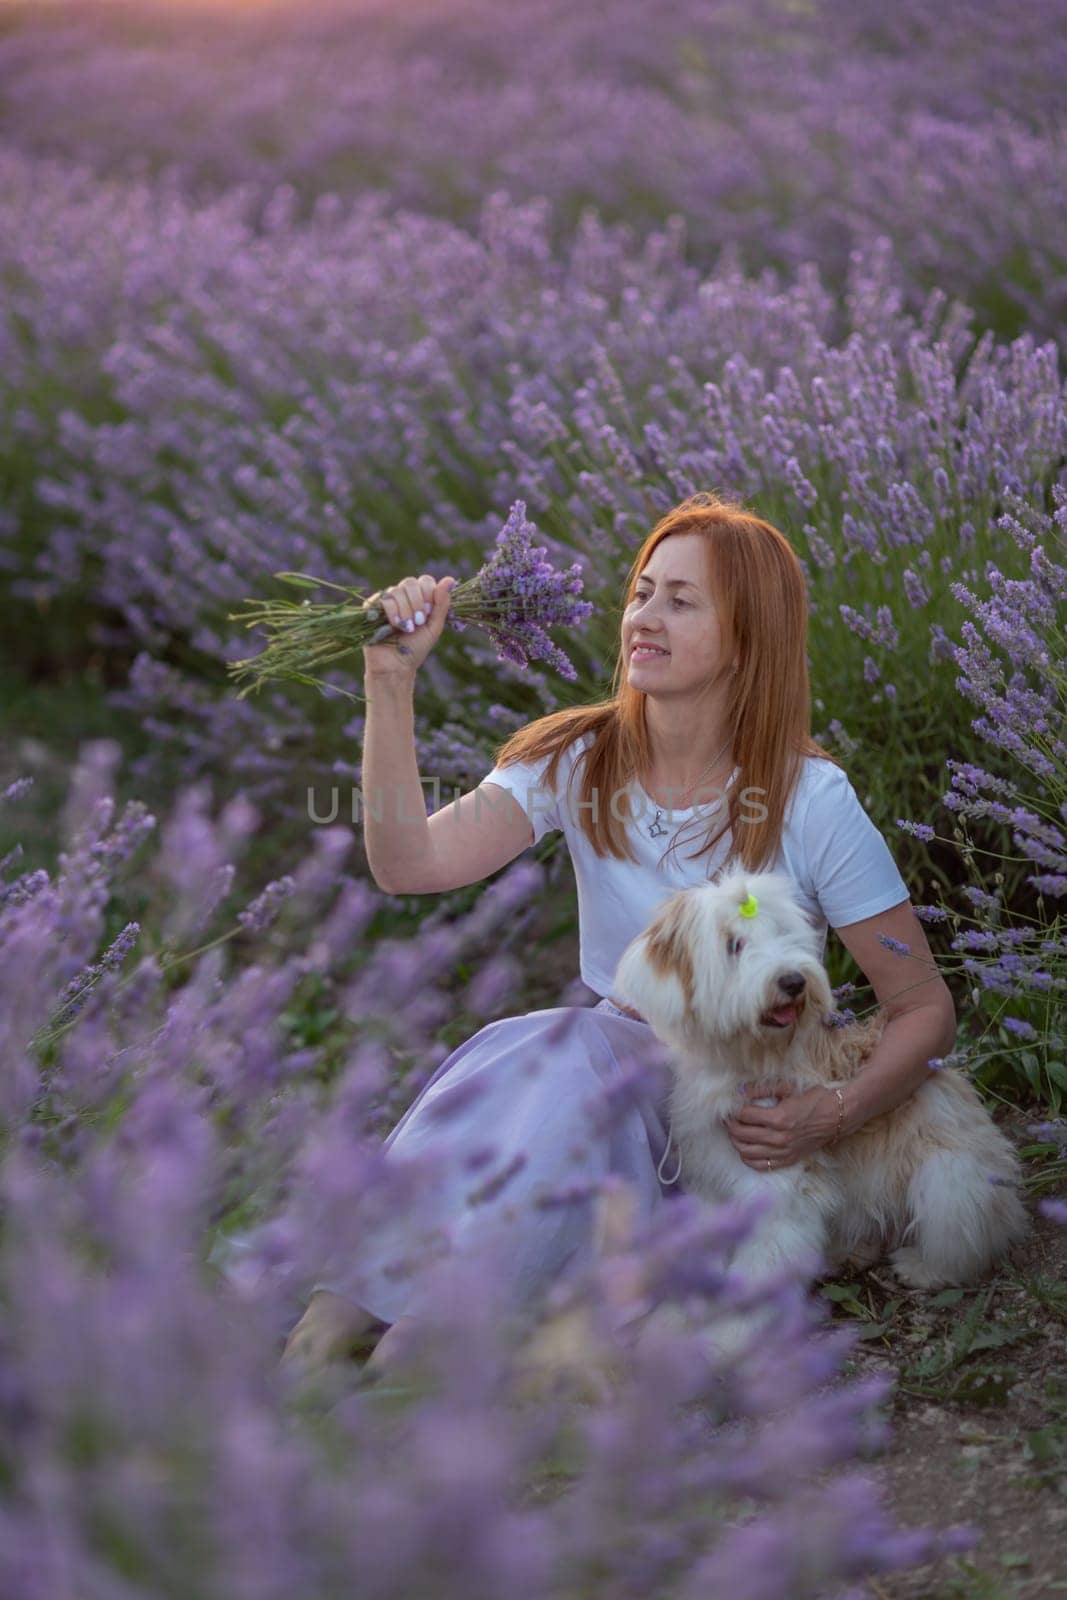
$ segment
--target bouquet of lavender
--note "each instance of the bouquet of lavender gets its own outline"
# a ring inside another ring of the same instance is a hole
[[[473,623],[488,633],[498,647],[499,657],[526,666],[530,660],[544,660],[571,682],[578,676],[570,660],[550,639],[546,629],[555,624],[572,625],[584,620],[592,610],[592,603],[574,598],[584,588],[580,562],[558,572],[546,557],[546,547],[531,544],[537,528],[526,517],[525,502],[516,500],[496,541],[492,556],[473,577],[460,583],[451,591],[448,621],[458,632]],[[318,669],[368,644],[377,644],[394,633],[374,595],[365,597],[356,589],[302,573],[280,571],[273,576],[296,587],[337,589],[346,599],[314,605],[309,599],[250,601],[246,611],[228,614],[230,619],[266,628],[271,640],[259,655],[229,663],[228,672],[247,682],[239,692],[239,699],[273,679],[328,687]]]

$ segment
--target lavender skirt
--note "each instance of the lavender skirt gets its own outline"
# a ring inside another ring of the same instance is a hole
[[[493,1021],[458,1047],[442,1062],[384,1142],[392,1161],[428,1154],[431,1163],[417,1203],[395,1210],[342,1272],[314,1285],[351,1298],[386,1324],[418,1311],[421,1294],[432,1297],[434,1259],[490,1242],[506,1274],[505,1290],[519,1308],[532,1304],[566,1267],[581,1268],[593,1262],[594,1182],[611,1173],[631,1185],[640,1218],[679,1192],[676,1146],[668,1143],[667,1099],[672,1081],[662,1050],[646,1024],[629,1017],[605,998],[592,1007],[555,1007]],[[638,1092],[631,1087],[635,1068],[641,1077]],[[430,1255],[420,1254],[432,1234]]]

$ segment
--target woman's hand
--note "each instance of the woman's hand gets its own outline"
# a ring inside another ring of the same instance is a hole
[[[428,655],[440,636],[449,609],[451,589],[457,580],[450,576],[436,580],[428,573],[417,577],[408,576],[370,598],[382,610],[384,624],[392,627],[394,633],[377,644],[363,646],[366,679],[397,675],[412,676]]]
[[[725,1121],[727,1132],[742,1161],[755,1170],[766,1172],[768,1159],[774,1171],[792,1165],[827,1144],[834,1136],[838,1121],[839,1100],[832,1090],[819,1086],[798,1093],[789,1084],[758,1085],[757,1098],[778,1097],[778,1104],[771,1106],[746,1104],[735,1117]]]

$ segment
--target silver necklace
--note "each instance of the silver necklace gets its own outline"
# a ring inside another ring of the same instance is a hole
[[[682,793],[682,800],[697,787],[708,772],[712,770],[730,745],[729,737],[722,747],[693,782]],[[649,825],[648,830],[649,836],[655,838],[666,834],[668,830],[660,824],[660,819],[664,813],[662,808],[657,805],[655,817]],[[673,810],[673,802],[671,808]]]

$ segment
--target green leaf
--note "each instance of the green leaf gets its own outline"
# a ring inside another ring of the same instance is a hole
[[[1022,1052],[1021,1063],[1028,1081],[1036,1094],[1040,1096],[1041,1078],[1040,1064],[1036,1055],[1031,1051]]]
[[[821,1293],[828,1299],[835,1302],[855,1301],[859,1286],[855,1284],[840,1285],[831,1283],[822,1285]]]
[[[277,572],[272,575],[282,581],[291,583],[295,586],[315,588],[320,587],[332,588],[357,600],[361,599],[357,591],[352,586],[339,584],[323,578],[294,572]]]
[[[1015,1368],[978,1368],[961,1372],[951,1398],[958,1400],[964,1399],[976,1404],[1004,1404],[1008,1397],[1008,1392],[1017,1377]]]
[[[850,1298],[841,1302],[843,1308],[855,1316],[869,1322],[871,1314],[869,1308],[854,1298]]]
[[[965,1291],[959,1288],[947,1288],[936,1295],[927,1303],[930,1307],[935,1308],[957,1304],[964,1297]]]
[[[1042,1464],[1057,1461],[1062,1458],[1067,1458],[1067,1440],[1064,1436],[1063,1429],[1055,1424],[1027,1433],[1024,1437],[1024,1455],[1029,1459]]]
[[[1035,1331],[1025,1327],[999,1324],[991,1324],[981,1329],[974,1337],[969,1347],[970,1351],[999,1348],[1033,1337]]]

